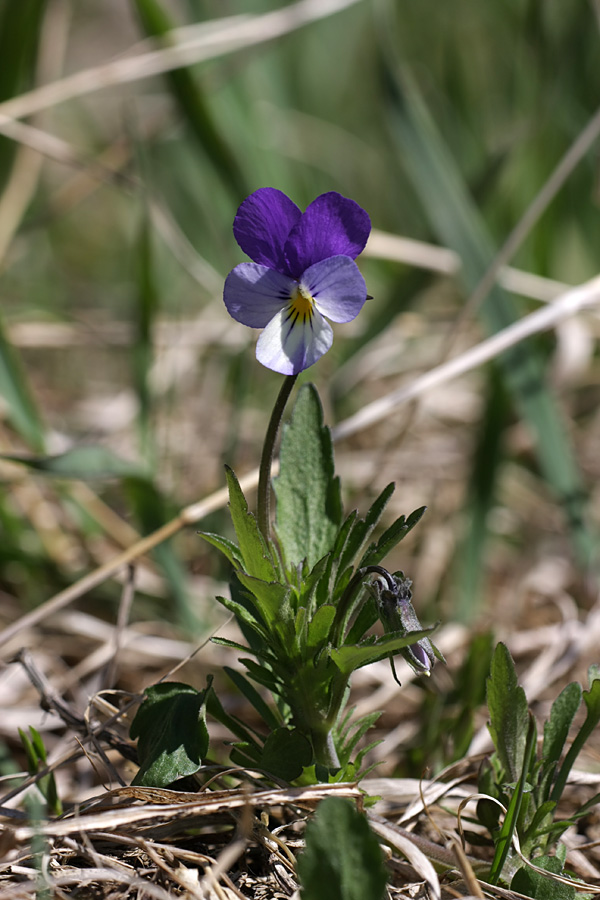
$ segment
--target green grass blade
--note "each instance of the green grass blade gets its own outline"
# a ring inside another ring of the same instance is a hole
[[[497,369],[490,369],[489,385],[470,477],[468,510],[470,515],[459,564],[460,568],[454,613],[458,621],[467,622],[476,614],[481,603],[482,561],[488,536],[488,514],[495,501],[495,492],[498,470],[502,460],[502,447],[504,431],[508,423],[507,397]]]
[[[4,2],[0,8],[0,102],[11,98],[32,85],[35,68],[39,36],[47,0],[19,0],[19,2]],[[16,145],[12,140],[0,136],[0,192],[8,179]]]
[[[2,323],[0,318],[0,395],[4,400],[7,406],[7,412],[10,423],[32,450],[42,454],[44,448],[44,431],[40,416],[18,357],[14,349],[6,337]]]
[[[219,131],[197,81],[192,75],[189,68],[182,68],[168,72],[165,76],[174,99],[202,150],[210,160],[226,186],[230,189],[235,201],[239,203],[250,191],[238,162],[226,141]],[[132,0],[143,28],[148,36],[161,38],[174,27],[163,7],[157,0]]]
[[[490,871],[489,883],[494,885],[498,883],[504,865],[508,856],[513,835],[515,831],[520,810],[532,754],[535,750],[535,743],[537,732],[534,716],[529,712],[529,722],[521,775],[511,799],[502,827],[501,832],[496,843],[495,852]]]
[[[432,228],[442,244],[456,251],[462,259],[461,275],[467,292],[475,289],[493,257],[493,243],[452,156],[437,129],[412,78],[406,71],[398,78],[389,66],[385,71],[389,105],[390,121],[405,167],[420,198]],[[535,343],[529,341],[504,353],[498,361],[518,411],[534,435],[540,468],[567,514],[574,545],[582,562],[589,563],[595,541],[585,525],[585,492],[564,423],[555,401],[545,384],[544,361]],[[520,318],[514,298],[495,285],[478,312],[488,332],[495,333]]]
[[[135,338],[132,356],[133,378],[139,406],[138,418],[140,445],[140,450],[147,462],[152,464],[155,450],[151,423],[152,401],[149,377],[154,357],[153,333],[156,316],[159,310],[159,292],[155,281],[153,257],[152,234],[147,205],[144,204],[137,248],[137,298],[134,327]]]

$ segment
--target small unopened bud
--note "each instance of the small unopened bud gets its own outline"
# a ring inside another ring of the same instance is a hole
[[[380,614],[380,618],[386,632],[399,632],[405,635],[423,630],[412,604],[411,580],[405,577],[403,573],[399,572],[385,578],[377,579],[375,583]],[[406,661],[415,673],[429,675],[435,661],[435,652],[430,640],[424,636],[413,644],[400,649],[398,653],[403,656]],[[390,590],[392,581],[394,585],[394,590]]]

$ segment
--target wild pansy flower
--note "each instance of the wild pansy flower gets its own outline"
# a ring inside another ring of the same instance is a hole
[[[258,339],[256,356],[263,365],[285,375],[295,375],[315,363],[332,346],[333,332],[327,319],[337,323],[349,322],[357,316],[367,298],[365,282],[354,261],[365,246],[371,227],[369,216],[357,203],[334,192],[322,194],[309,205],[304,213],[282,192],[273,188],[261,188],[244,200],[237,212],[233,227],[234,235],[240,247],[254,261],[237,265],[226,278],[224,289],[224,301],[230,316],[246,326],[264,329]]]

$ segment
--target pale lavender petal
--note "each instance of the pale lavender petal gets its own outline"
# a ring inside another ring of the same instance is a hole
[[[369,216],[357,203],[334,192],[329,192],[318,197],[310,204],[298,222],[293,228],[285,245],[285,257],[289,266],[289,273],[297,278],[311,265],[329,257],[343,255],[355,259],[364,248],[370,232],[371,224]]]
[[[285,375],[297,374],[315,363],[331,346],[333,339],[333,332],[328,322],[314,308],[311,320],[294,320],[288,308],[279,312],[269,323],[259,337],[256,349],[257,359],[266,367]]]
[[[249,327],[264,328],[279,311],[288,304],[293,291],[297,285],[292,279],[270,268],[252,263],[241,263],[230,272],[225,281],[223,299],[228,312],[235,320]]]
[[[362,309],[367,297],[366,284],[356,264],[348,256],[335,256],[310,266],[302,275],[301,283],[312,297],[318,310],[329,319],[338,323],[348,322],[354,319]]]
[[[241,249],[255,262],[275,269],[284,274],[290,274],[284,254],[284,246],[291,230],[302,216],[300,209],[282,192],[273,188],[261,188],[245,199],[240,206],[235,217],[233,227],[234,235]]]

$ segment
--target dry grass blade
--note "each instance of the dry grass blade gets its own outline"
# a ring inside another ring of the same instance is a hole
[[[433,900],[441,900],[441,889],[439,879],[433,866],[427,856],[416,844],[414,837],[386,820],[374,814],[367,815],[371,826],[377,835],[393,848],[397,849],[400,853],[406,857],[418,875],[426,883]],[[437,850],[444,849],[438,847]]]
[[[69,100],[112,86],[138,81],[152,76],[203,61],[278,38],[290,32],[350,7],[360,0],[302,0],[277,11],[254,17],[233,17],[186,30],[187,34],[193,32],[194,37],[177,43],[177,33],[164,36],[174,45],[153,52],[121,58],[98,67],[82,71],[59,81],[47,85],[0,104],[0,119],[19,119]]]
[[[363,255],[375,259],[383,259],[405,264],[446,275],[454,275],[459,272],[462,262],[458,254],[450,249],[373,229]],[[569,289],[570,285],[507,266],[495,271],[500,285],[511,292],[545,302],[549,302]]]
[[[456,357],[430,370],[407,386],[394,391],[370,404],[334,428],[334,439],[339,440],[370,426],[384,418],[398,406],[427,392],[496,358],[505,351],[531,336],[553,328],[561,322],[600,303],[600,275],[593,279],[568,291],[546,306],[537,310]]]
[[[19,827],[1,826],[16,844],[29,841],[37,834],[55,838],[73,835],[136,828],[154,828],[163,823],[172,823],[243,808],[250,802],[254,807],[267,808],[290,804],[311,809],[322,799],[331,795],[358,801],[364,796],[357,786],[346,784],[333,785],[318,785],[306,788],[286,788],[260,791],[250,795],[246,789],[195,794],[147,788],[123,788],[108,792],[102,796],[102,803],[121,798],[150,799],[155,800],[140,807],[132,806],[95,812],[78,813],[58,820],[41,823],[38,827],[25,826]],[[159,798],[168,798],[168,802],[162,802]]]
[[[375,401],[333,428],[333,439],[338,441],[366,428],[383,419],[399,406],[490,361],[527,338],[556,326],[561,322],[587,309],[594,308],[600,301],[600,276],[570,290],[548,305],[534,312],[456,357],[429,371],[409,384]],[[223,507],[227,501],[227,490],[221,489],[203,500],[185,508],[177,517],[116,557],[18,620],[0,633],[0,646],[4,645],[23,628],[31,626],[64,607],[173,535],[187,525],[195,523],[211,512]],[[244,492],[257,484],[258,473],[255,469],[240,480]]]

